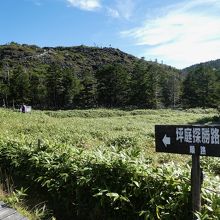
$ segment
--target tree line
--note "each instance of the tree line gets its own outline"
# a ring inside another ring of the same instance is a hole
[[[19,105],[23,103],[39,109],[64,109],[105,107],[114,108],[124,108],[128,107],[141,108],[194,107],[217,107],[220,103],[220,72],[211,68],[200,66],[194,69],[186,75],[181,74],[181,72],[169,67],[165,68],[143,60],[139,60],[131,71],[127,70],[124,66],[119,64],[113,65],[104,65],[95,72],[87,70],[79,74],[70,68],[64,68],[60,65],[53,63],[45,68],[27,68],[21,65],[9,70],[1,65],[0,74],[0,105],[8,107]]]

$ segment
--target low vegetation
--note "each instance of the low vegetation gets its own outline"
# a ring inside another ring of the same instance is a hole
[[[0,142],[0,159],[1,169],[13,178],[15,189],[20,190],[25,188],[26,200],[31,207],[44,201],[48,211],[39,218],[46,219],[50,216],[54,216],[58,219],[168,219],[191,219],[190,178],[190,166],[191,160],[190,156],[156,153],[154,149],[154,124],[163,124],[212,123],[216,117],[217,111],[212,109],[167,110],[136,110],[130,111],[100,109],[90,110],[55,111],[34,111],[30,114],[25,114],[9,110],[0,109],[0,131],[1,135]],[[202,212],[197,214],[199,219],[220,219],[219,179],[218,175],[220,171],[219,160],[215,158],[202,158],[205,177],[202,192]]]

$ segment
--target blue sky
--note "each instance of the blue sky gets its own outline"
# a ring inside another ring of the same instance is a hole
[[[83,45],[104,47],[112,46],[139,57],[145,57],[146,60],[157,60],[166,64],[181,68],[197,63],[220,58],[220,0],[111,0],[0,0],[0,44],[5,44],[12,41],[20,43],[33,44],[41,46],[72,46],[84,44]]]

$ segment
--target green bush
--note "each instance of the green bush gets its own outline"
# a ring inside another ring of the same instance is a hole
[[[54,210],[55,216],[59,219],[171,219],[188,219],[190,215],[190,202],[189,171],[181,168],[174,164],[166,164],[153,168],[152,164],[139,156],[126,153],[126,150],[119,152],[105,148],[90,152],[79,149],[66,147],[61,145],[49,145],[45,143],[38,147],[25,141],[0,142],[0,160],[1,166],[22,182],[23,185],[27,184],[30,189],[34,189],[36,194],[40,194],[48,199],[49,206]]]

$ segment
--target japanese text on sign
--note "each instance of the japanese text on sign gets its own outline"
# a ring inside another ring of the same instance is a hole
[[[185,143],[204,144],[219,144],[220,142],[219,128],[198,128],[197,127],[193,128],[178,128],[180,127],[176,128],[176,141],[178,141],[181,143]]]

